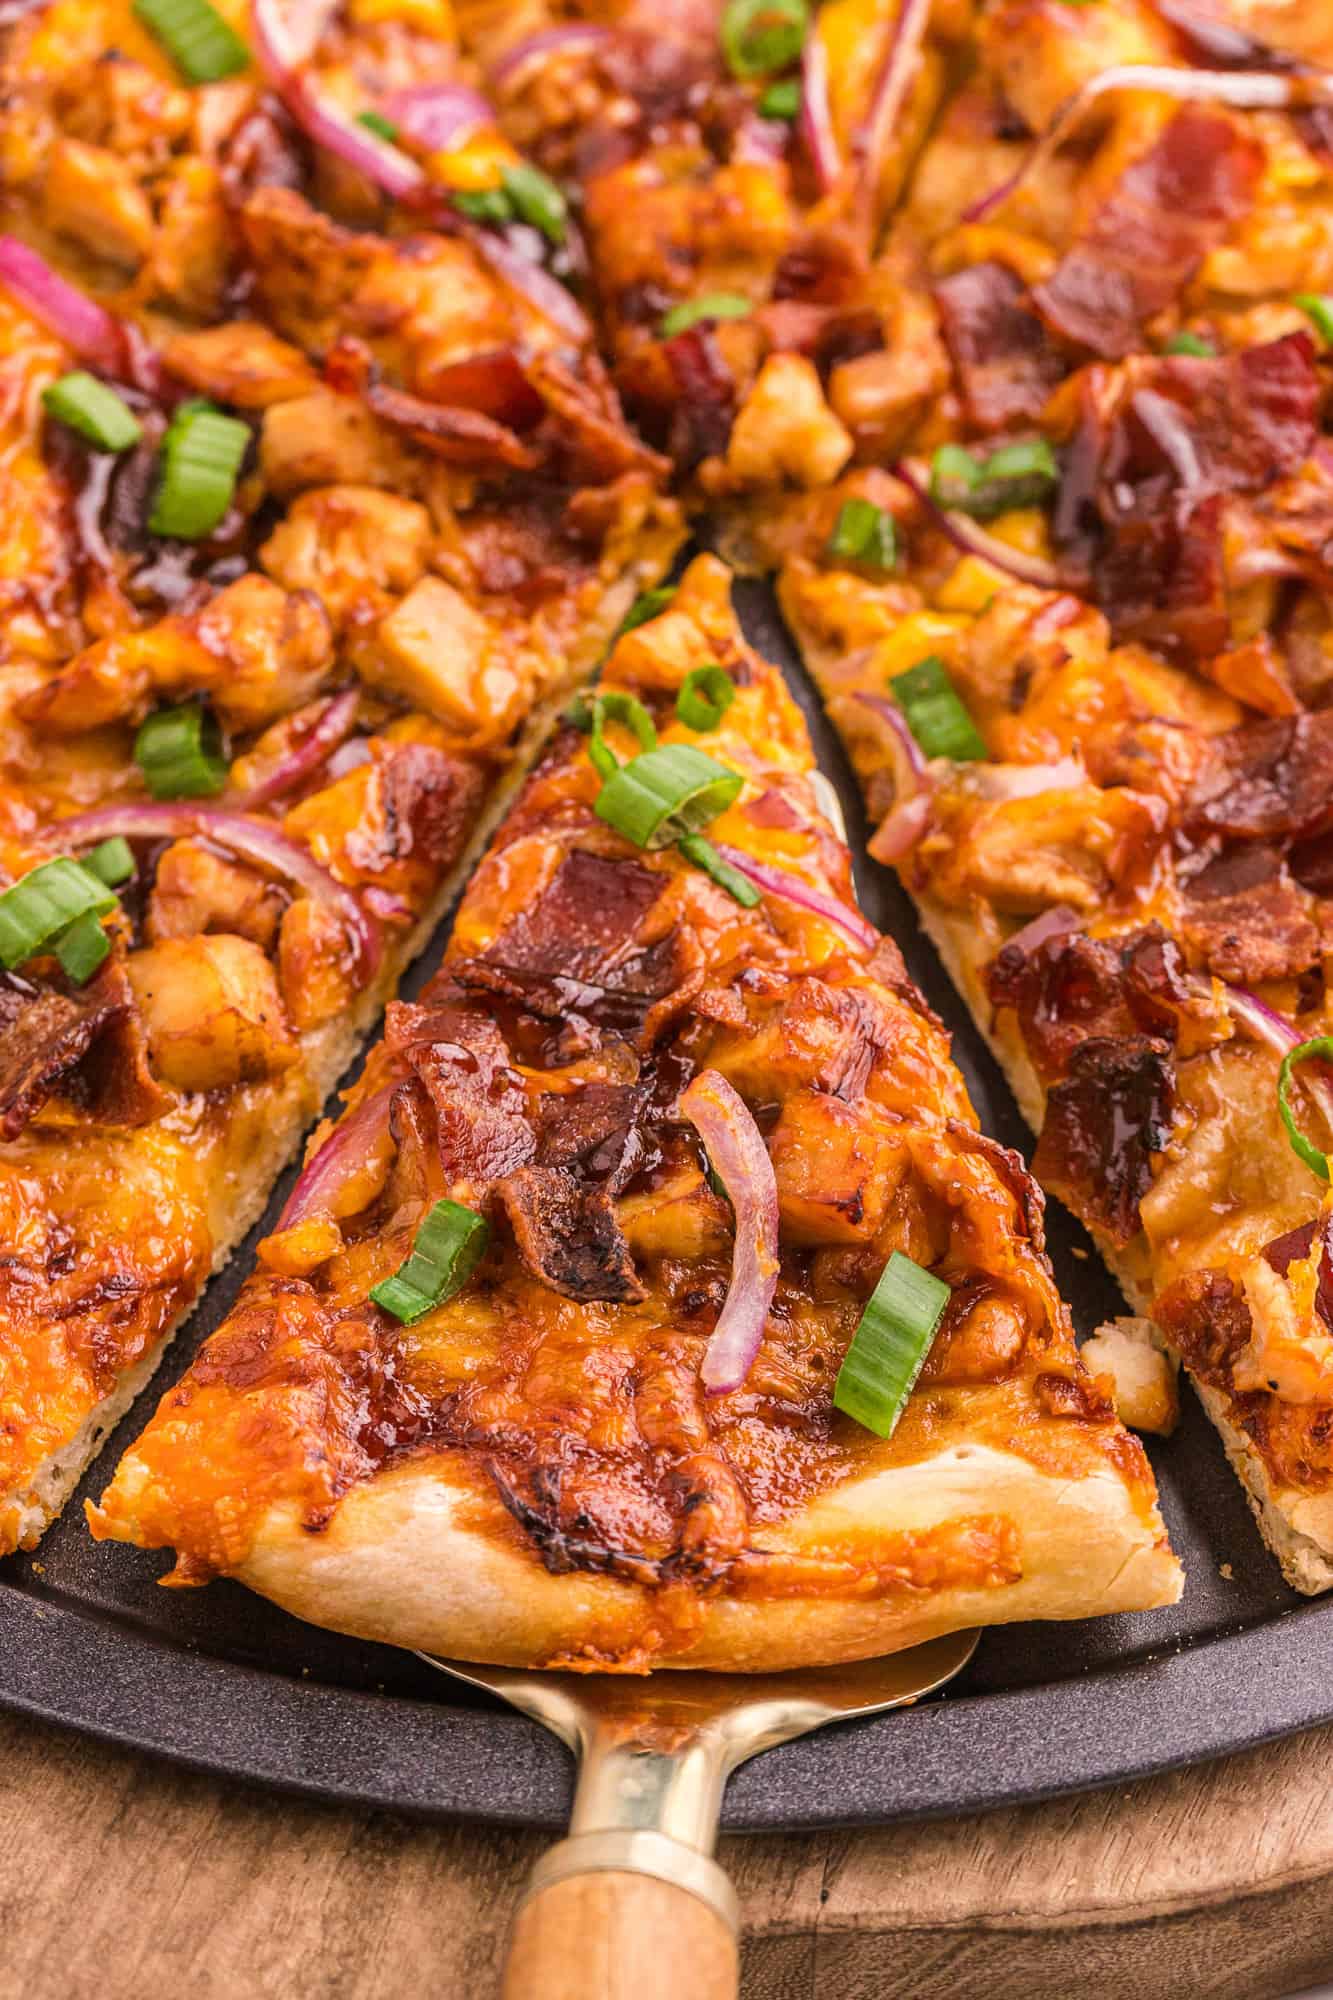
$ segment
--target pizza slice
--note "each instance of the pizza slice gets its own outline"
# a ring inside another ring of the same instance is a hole
[[[540,264],[429,226],[412,235],[366,180],[310,147],[253,70],[192,81],[183,52],[123,5],[56,2],[15,22],[4,37],[6,235],[0,245],[0,713],[0,1314],[0,1552],[34,1545],[216,1267],[261,1211],[273,1180],[444,908],[570,684],[592,668],[637,595],[668,566],[682,530],[660,463],[626,427],[575,302]],[[327,50],[325,90],[363,71],[403,88],[441,45],[403,26],[346,26]]]
[[[847,852],[820,811],[807,734],[781,678],[740,639],[722,564],[700,557],[660,615],[620,638],[599,682],[530,777],[467,891],[442,969],[417,1003],[397,1005],[340,1122],[324,1129],[234,1311],[163,1400],[90,1517],[95,1535],[175,1550],[174,1585],[231,1575],[311,1621],[396,1644],[527,1665],[642,1671],[663,1665],[755,1670],[866,1656],[973,1623],[1087,1615],[1172,1602],[1181,1588],[1145,1458],[1079,1360],[1042,1246],[1042,1199],[1017,1158],[979,1133],[943,1029],[853,901]]]
[[[1188,66],[1190,47],[1131,53],[1172,67],[1132,70],[1094,87],[1107,33],[1142,33],[1137,9],[1098,8],[1096,23],[1012,5],[985,17],[979,70],[927,148],[897,228],[927,240],[952,387],[898,459],[848,474],[823,496],[772,509],[758,536],[782,571],[782,602],[867,791],[877,857],[896,866],[1039,1136],[1033,1171],[1087,1223],[1138,1312],[1152,1315],[1189,1367],[1289,1582],[1307,1592],[1333,1584],[1333,1316],[1327,1288],[1326,1089],[1317,1061],[1331,1026],[1325,971],[1333,785],[1326,724],[1333,590],[1326,371],[1333,173],[1322,121],[1301,95],[1328,97],[1333,44],[1308,20],[1286,54],[1250,45],[1245,73]],[[1045,139],[1012,145],[1003,169],[976,135],[998,90]],[[1076,161],[1084,175],[1073,210],[1060,194]],[[1280,247],[1300,227],[1299,272]]]

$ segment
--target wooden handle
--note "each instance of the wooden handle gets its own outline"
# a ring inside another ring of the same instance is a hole
[[[576,1873],[578,1840],[562,1843],[539,1869],[535,1885],[518,1916],[503,1981],[503,2000],[738,2000],[738,1957],[735,1928],[712,1902],[660,1874],[604,1867]],[[663,1849],[671,1847],[719,1877],[729,1900],[729,1886],[715,1864],[664,1839]],[[556,1880],[541,1881],[553,1861],[557,1863]]]

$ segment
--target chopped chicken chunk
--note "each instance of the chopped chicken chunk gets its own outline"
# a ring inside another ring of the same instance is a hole
[[[220,934],[168,939],[131,954],[126,965],[143,1018],[153,1069],[162,1079],[183,1090],[207,1090],[280,1074],[298,1059],[299,1049],[287,1022],[272,966],[257,945],[240,936]]]
[[[1130,1428],[1165,1436],[1172,1434],[1179,1420],[1178,1362],[1169,1354],[1157,1326],[1146,1318],[1124,1316],[1105,1322],[1081,1345],[1081,1359],[1092,1374],[1109,1377],[1113,1385],[1113,1400],[1118,1418]]]

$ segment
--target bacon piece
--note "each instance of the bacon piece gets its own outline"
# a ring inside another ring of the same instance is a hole
[[[1264,163],[1264,149],[1237,122],[1210,109],[1190,105],[1176,114],[1151,149],[1126,170],[1085,237],[1071,248],[1051,276],[1032,290],[1032,301],[1051,329],[1074,345],[1109,359],[1124,357],[1140,345],[1143,321],[1173,301],[1232,223],[1250,208]]]
[[[550,1289],[581,1302],[634,1302],[645,1297],[607,1190],[583,1185],[570,1169],[555,1167],[524,1167],[497,1183],[496,1193],[509,1218],[519,1253],[529,1271]]]
[[[1222,539],[1226,502],[1233,496],[1258,495],[1283,474],[1294,473],[1314,451],[1321,391],[1312,340],[1303,331],[1225,358],[1140,358],[1127,365],[1112,415],[1091,388],[1084,398],[1082,422],[1072,444],[1053,528],[1061,552],[1090,570],[1093,595],[1110,617],[1117,639],[1142,638],[1165,650],[1206,658],[1226,648],[1229,632]]]
[[[1175,1097],[1174,1067],[1168,1042],[1155,1037],[1141,1036],[1095,1036],[1080,1042],[1070,1053],[1065,1078],[1053,1085],[1048,1095],[1044,1123],[1032,1164],[1034,1174],[1086,1223],[1118,1246],[1128,1245],[1139,1229],[1139,1203],[1152,1184],[1151,1157],[1167,1143]]]
[[[1249,984],[1303,973],[1319,956],[1320,938],[1312,896],[1292,879],[1279,853],[1274,847],[1247,845],[1216,858],[1189,881],[1180,916],[1180,934],[1211,972],[1236,983]]]
[[[701,324],[679,333],[662,345],[677,395],[669,443],[670,455],[684,473],[692,470],[703,459],[725,453],[736,413],[735,386],[711,329]]]
[[[1193,1001],[1179,949],[1159,925],[1154,924],[1140,931],[1111,939],[1094,939],[1076,930],[1045,938],[1029,951],[1016,943],[1004,946],[990,966],[987,989],[993,1004],[1014,1007],[1031,1060],[1044,1082],[1067,1073],[1075,1049],[1090,1038],[1132,1038],[1145,1033],[1174,1042],[1180,1016],[1190,1011]]]
[[[347,836],[346,853],[357,869],[371,876],[410,858],[438,869],[459,852],[466,828],[478,808],[486,780],[476,767],[428,743],[410,742],[396,747],[376,767],[360,824]]]
[[[1326,1324],[1333,1330],[1333,1217],[1326,1213],[1275,1239],[1264,1248],[1262,1254],[1274,1271],[1284,1277],[1291,1264],[1309,1259],[1318,1230],[1321,1249],[1315,1300],[1316,1309]]]
[[[1000,262],[988,261],[960,271],[936,284],[935,297],[945,340],[971,424],[985,433],[1039,420],[1053,389],[1066,374],[1067,362],[1052,345],[1043,322],[1029,302],[1026,287],[1016,275]]]
[[[67,988],[6,974],[0,982],[0,1137],[10,1141],[21,1132],[54,1092],[73,1099],[95,1123],[135,1128],[162,1116],[174,1100],[156,1083],[148,1069],[146,1041],[122,958],[116,955],[82,988]]]
[[[475,1199],[481,1199],[494,1183],[528,1163],[535,1150],[535,1136],[526,1116],[526,1099],[519,1079],[510,1068],[510,1051],[501,1030],[489,1017],[471,1008],[447,987],[428,1004],[391,1002],[386,1012],[385,1037],[390,1052],[401,1055],[424,1085],[435,1113],[438,1150],[450,1183],[465,1183]]]
[[[1184,804],[1185,828],[1195,835],[1223,834],[1235,839],[1273,840],[1282,838],[1309,839],[1333,827],[1333,710],[1252,721],[1213,740],[1211,763]]]

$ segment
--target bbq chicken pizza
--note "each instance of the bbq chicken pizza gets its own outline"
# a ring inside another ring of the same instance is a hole
[[[668,607],[624,637],[510,810],[465,896],[443,967],[417,1003],[398,1003],[341,1120],[321,1137],[234,1310],[159,1408],[92,1516],[94,1533],[176,1550],[175,1583],[231,1574],[311,1620],[402,1645],[525,1665],[640,1671],[661,1666],[767,1669],[869,1655],[969,1624],[1139,1608],[1172,1600],[1179,1588],[1145,1457],[1079,1359],[1042,1247],[1042,1198],[1018,1159],[979,1133],[943,1029],[907,979],[900,954],[854,907],[847,851],[821,814],[804,725],[779,675],[740,641],[723,565],[701,557]]]

